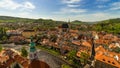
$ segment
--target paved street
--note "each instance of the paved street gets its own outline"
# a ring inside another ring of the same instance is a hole
[[[61,60],[61,59],[50,54],[46,52],[39,49],[40,50],[36,50],[38,51],[39,59],[40,60],[45,62],[52,68],[61,68],[61,65],[64,64],[65,64],[65,62]],[[12,48],[18,51],[20,51],[20,49],[21,49],[23,45],[19,45],[9,44],[3,44],[2,43],[3,47],[8,48]],[[29,48],[30,47],[26,46],[26,49],[29,50]]]

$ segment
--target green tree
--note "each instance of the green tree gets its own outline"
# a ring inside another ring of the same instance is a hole
[[[86,64],[90,56],[88,56],[90,55],[84,52],[81,52],[81,54],[80,61],[85,64]]]
[[[50,41],[52,42],[56,42],[57,38],[57,35],[50,35]]]
[[[3,35],[2,40],[7,40],[7,38],[8,37],[4,36]]]
[[[73,59],[75,58],[76,54],[76,50],[72,50],[67,54],[68,58]]]
[[[24,48],[26,47],[22,47],[21,51],[21,55],[24,57],[27,57],[28,55],[28,53],[26,49]]]
[[[117,47],[112,50],[113,51],[117,53],[120,53],[120,48],[118,47]]]
[[[63,68],[73,68],[69,66],[70,65],[63,64],[62,67]]]
[[[1,52],[3,48],[1,44],[0,47],[0,52]]]

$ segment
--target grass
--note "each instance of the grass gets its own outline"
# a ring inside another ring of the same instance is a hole
[[[63,63],[62,68],[71,68],[69,65],[64,64]]]
[[[48,52],[53,55],[57,56],[61,54],[57,51],[52,49],[50,49],[44,46],[38,45],[40,46],[35,46],[40,49]]]

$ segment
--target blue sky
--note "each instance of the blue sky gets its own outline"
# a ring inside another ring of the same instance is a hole
[[[55,20],[68,21],[70,18],[71,22],[72,20],[89,21],[97,21],[113,18],[120,18],[120,0],[0,0],[0,15],[9,16],[21,17],[28,18],[32,18],[39,19],[37,18],[51,19]]]

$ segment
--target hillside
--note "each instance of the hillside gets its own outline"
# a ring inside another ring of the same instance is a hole
[[[75,20],[69,23],[78,25],[82,24],[88,24],[90,23],[79,21],[80,20]]]
[[[0,23],[40,23],[41,25],[41,29],[43,27],[47,28],[45,27],[49,28],[50,26],[50,28],[53,27],[58,26],[63,23],[67,23],[68,22],[61,21],[57,21],[50,19],[34,19],[22,18],[16,17],[4,16],[0,16]],[[98,31],[105,31],[109,33],[113,33],[116,34],[120,33],[119,29],[120,31],[120,18],[114,18],[116,19],[102,20],[104,21],[95,22],[92,27],[88,28],[88,31],[90,29]],[[69,22],[71,25],[71,26],[73,29],[77,27],[75,26],[78,25],[84,24],[88,26],[89,26],[90,23],[86,22],[78,21],[80,20],[77,20]]]
[[[17,17],[5,16],[0,16],[0,23],[13,23],[22,22],[22,23],[26,22],[26,23],[35,21],[35,19],[22,18]]]
[[[57,21],[50,19],[36,19],[22,18],[18,17],[4,16],[0,16],[0,23],[15,23],[20,22],[27,23],[31,22],[32,23],[38,23],[45,22],[43,23],[50,22],[57,22],[62,23],[66,23],[68,22],[61,21]],[[86,22],[78,21],[80,20],[76,20],[69,23],[74,24],[86,24]]]
[[[98,31],[105,31],[109,33],[113,33],[116,34],[120,33],[119,29],[120,31],[120,18],[115,18],[117,19],[112,19],[101,21],[97,22],[99,23],[94,24],[94,28],[92,28]]]

